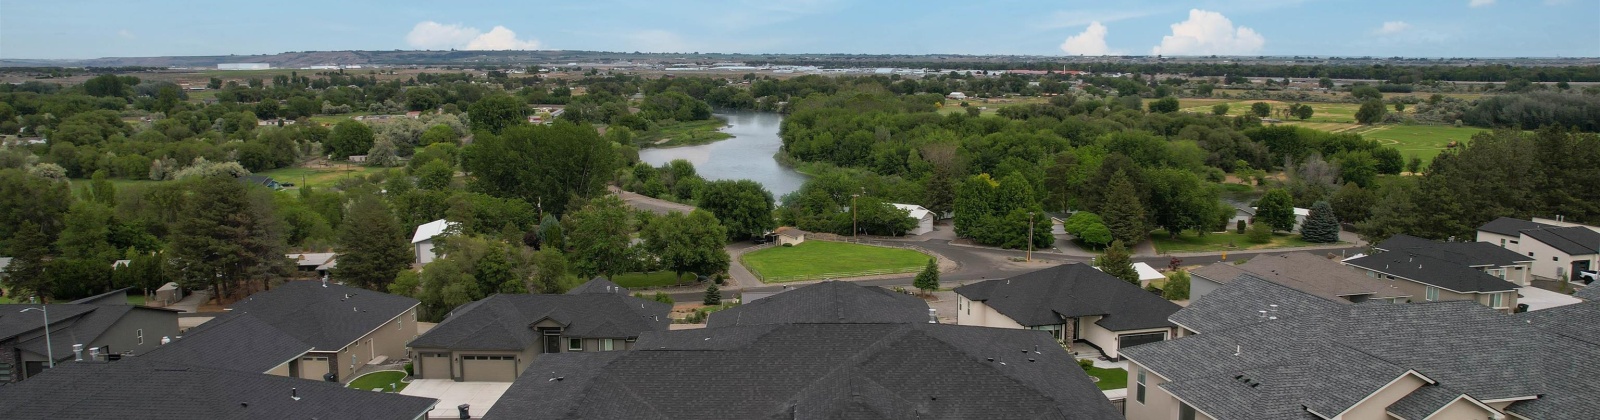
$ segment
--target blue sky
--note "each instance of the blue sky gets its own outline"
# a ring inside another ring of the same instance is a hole
[[[141,2],[86,0],[0,2],[0,58],[84,58],[127,56],[256,54],[314,50],[467,49],[551,49],[661,52],[986,54],[1090,55],[1121,54],[1210,55],[1319,55],[1435,57],[1600,56],[1600,0],[1220,0],[1177,2],[1140,0],[1111,1],[937,0],[908,1],[858,0],[765,0],[668,1],[604,0],[573,2],[528,1],[282,0],[271,2],[161,1]]]

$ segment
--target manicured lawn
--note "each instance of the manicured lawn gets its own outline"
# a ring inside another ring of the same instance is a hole
[[[1365,138],[1375,140],[1385,145],[1396,148],[1409,160],[1413,156],[1421,158],[1425,165],[1429,162],[1453,140],[1464,145],[1473,135],[1488,130],[1472,127],[1457,127],[1441,125],[1381,125],[1357,131]]]
[[[709,120],[681,122],[664,126],[656,130],[640,134],[640,139],[654,147],[669,147],[704,144],[731,138],[731,134],[720,131],[727,124],[725,120],[714,118]]]
[[[319,188],[330,187],[341,178],[366,175],[366,173],[384,169],[353,164],[347,165],[341,164],[330,168],[315,168],[297,167],[283,168],[259,172],[257,174],[271,177],[281,183],[293,183],[297,186],[313,186]]]
[[[1271,242],[1263,244],[1251,242],[1246,235],[1234,233],[1231,229],[1228,233],[1208,233],[1204,236],[1200,236],[1192,231],[1185,231],[1176,238],[1169,238],[1165,231],[1157,232],[1152,234],[1152,240],[1158,252],[1169,253],[1196,252],[1213,252],[1325,245],[1330,244],[1315,244],[1304,241],[1298,233],[1275,233]]]
[[[675,278],[673,272],[669,271],[657,271],[659,272],[643,273],[638,272],[621,274],[614,276],[611,280],[621,286],[628,288],[635,288],[669,286],[694,282],[697,276],[686,272],[682,278]]]
[[[783,282],[871,275],[914,272],[923,269],[931,257],[916,251],[836,242],[808,241],[792,247],[777,246],[745,254],[741,258],[745,266],[765,282]]]
[[[349,383],[348,388],[363,390],[371,390],[377,388],[381,388],[386,392],[391,392],[390,383],[396,387],[391,391],[396,391],[403,390],[408,384],[400,381],[406,376],[404,371],[380,371],[367,374],[357,378]]]
[[[1090,376],[1100,379],[1095,384],[1102,390],[1122,389],[1127,387],[1127,380],[1128,374],[1126,370],[1119,368],[1113,368],[1107,369],[1095,367],[1091,367],[1086,371]]]

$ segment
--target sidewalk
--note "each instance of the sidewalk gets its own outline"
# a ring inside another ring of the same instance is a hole
[[[165,307],[165,309],[177,310],[186,313],[194,313],[198,312],[198,307],[204,304],[210,297],[210,290],[201,290],[193,292],[179,301]]]

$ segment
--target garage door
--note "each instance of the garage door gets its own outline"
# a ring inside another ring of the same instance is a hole
[[[513,382],[517,374],[515,356],[462,356],[463,372],[463,381],[496,382]]]
[[[300,361],[300,368],[301,378],[315,380],[319,381],[323,380],[323,376],[329,372],[329,362],[328,357],[303,357]]]
[[[421,370],[418,374],[424,379],[452,379],[450,365],[450,358],[448,353],[423,353],[420,358]]]
[[[1146,333],[1142,334],[1130,334],[1118,336],[1118,349],[1124,349],[1143,344],[1161,341],[1165,339],[1165,333]]]

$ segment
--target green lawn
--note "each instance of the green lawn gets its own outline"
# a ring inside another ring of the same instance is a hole
[[[657,271],[659,272],[643,273],[638,272],[632,273],[625,273],[614,276],[611,280],[621,286],[628,288],[635,288],[669,286],[694,282],[697,277],[693,274],[687,273],[681,278],[675,278],[673,272],[669,271]]]
[[[668,147],[704,144],[731,138],[731,134],[720,131],[727,124],[725,120],[718,118],[709,120],[680,122],[663,126],[655,130],[641,134],[639,139],[653,147]]]
[[[1449,142],[1454,141],[1464,144],[1474,135],[1487,130],[1473,127],[1457,127],[1442,125],[1380,125],[1356,130],[1364,137],[1398,149],[1408,160],[1413,156],[1421,158],[1426,165],[1441,151],[1446,149]]]
[[[1120,368],[1113,368],[1107,369],[1095,367],[1091,367],[1085,372],[1091,376],[1100,379],[1095,384],[1102,390],[1122,389],[1127,388],[1127,382],[1128,372]]]
[[[408,384],[400,381],[407,375],[402,371],[379,371],[360,376],[349,383],[348,388],[364,390],[371,390],[377,388],[381,388],[386,392],[391,392],[390,385],[392,384],[396,387],[391,391],[396,391],[403,390]]]
[[[145,304],[146,298],[143,294],[128,294],[127,297],[128,303],[131,305],[137,305],[141,306]]]
[[[281,183],[293,183],[297,186],[313,186],[319,188],[325,188],[330,187],[341,178],[349,176],[361,176],[370,172],[385,169],[365,166],[357,164],[344,165],[342,164],[332,168],[314,168],[298,167],[282,168],[259,172],[257,174],[271,177]]]
[[[1233,251],[1323,245],[1330,244],[1315,244],[1304,241],[1299,234],[1284,233],[1280,232],[1274,234],[1271,242],[1263,244],[1254,243],[1248,240],[1247,236],[1230,231],[1226,233],[1208,233],[1204,236],[1199,236],[1193,231],[1185,231],[1176,238],[1170,238],[1165,231],[1153,233],[1151,237],[1158,252],[1167,253]]]
[[[836,242],[808,241],[792,247],[777,246],[752,252],[741,256],[741,262],[765,282],[782,282],[914,272],[924,269],[930,256],[919,252],[905,249],[880,247]]]

